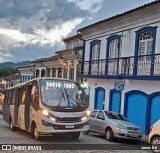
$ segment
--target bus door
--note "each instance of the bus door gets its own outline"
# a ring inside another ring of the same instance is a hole
[[[24,119],[25,123],[25,130],[29,130],[30,124],[30,107],[31,97],[32,85],[28,85],[27,90],[25,102],[25,109],[24,113],[25,121]]]
[[[16,96],[15,106],[14,113],[14,121],[16,126],[19,126],[20,122],[19,119],[20,121],[20,116],[19,118],[20,114],[20,105],[22,98],[22,92],[23,92],[22,88],[18,88],[20,89],[17,89]]]

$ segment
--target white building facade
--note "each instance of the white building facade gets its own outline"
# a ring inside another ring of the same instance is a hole
[[[26,82],[34,78],[42,77],[46,77],[61,78],[68,79],[76,81],[80,81],[78,78],[77,74],[80,72],[81,68],[81,63],[83,46],[83,42],[81,39],[81,35],[78,34],[67,38],[63,40],[66,45],[66,49],[64,50],[58,51],[52,56],[47,58],[43,58],[32,61],[31,64],[27,65],[26,66],[17,68],[21,76],[21,82]]]
[[[90,90],[90,107],[92,110],[97,109],[108,110],[122,113],[130,121],[140,126],[144,134],[148,134],[151,125],[160,118],[160,1],[156,1],[135,9],[113,17],[104,20],[78,30],[78,31],[83,37],[85,44],[82,57],[82,68],[80,76],[83,80],[89,84]],[[121,84],[125,87],[122,91],[115,89],[115,84]]]

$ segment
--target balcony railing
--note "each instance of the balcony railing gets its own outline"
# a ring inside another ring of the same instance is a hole
[[[83,67],[83,69],[81,72],[82,75],[105,75],[112,76],[116,75],[123,76],[146,76],[160,76],[160,54],[155,54],[153,55],[134,56],[129,57],[117,58],[108,59],[108,60],[105,59],[93,61],[85,61],[82,63]]]

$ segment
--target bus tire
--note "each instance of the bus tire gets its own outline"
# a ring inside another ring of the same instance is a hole
[[[80,132],[72,132],[74,133],[70,133],[71,138],[75,140],[77,140],[79,138],[80,134]]]
[[[41,136],[40,138],[39,133],[37,129],[37,126],[34,124],[32,128],[32,135],[35,140],[40,141],[41,140]]]
[[[16,129],[16,128],[13,124],[13,122],[11,118],[10,119],[10,127],[11,131],[15,131]]]

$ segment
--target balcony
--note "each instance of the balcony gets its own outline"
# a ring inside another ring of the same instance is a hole
[[[153,79],[160,80],[160,54],[155,54],[153,55],[133,56],[129,57],[117,58],[107,59],[109,60],[104,59],[95,61],[84,61],[82,64],[82,68],[83,66],[80,76],[86,78],[106,78],[119,79],[123,78],[140,79]]]

